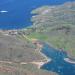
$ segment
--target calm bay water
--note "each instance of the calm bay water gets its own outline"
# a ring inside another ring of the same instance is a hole
[[[0,11],[3,11],[1,10],[5,11],[9,11],[5,13],[2,13],[0,12],[0,29],[12,29],[16,28],[14,29],[22,28],[32,25],[31,21],[30,20],[32,15],[30,13],[32,10],[41,6],[48,5],[55,5],[62,4],[68,1],[75,1],[75,0],[0,0]]]
[[[47,57],[52,59],[52,61],[45,64],[41,67],[41,69],[45,69],[46,70],[55,72],[59,74],[60,75],[75,75],[75,64],[67,63],[69,62],[64,61],[64,58],[69,58],[66,53],[67,52],[60,51],[53,48],[46,44],[45,44],[41,52],[44,53]]]

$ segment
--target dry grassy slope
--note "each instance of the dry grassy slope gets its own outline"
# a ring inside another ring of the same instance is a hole
[[[22,65],[19,63],[17,63],[18,61],[22,62],[25,61],[23,62],[28,62],[42,60],[45,58],[41,56],[37,50],[36,52],[34,48],[31,48],[31,47],[27,41],[25,40],[18,39],[16,36],[8,36],[1,34],[0,35],[0,61],[4,61],[9,60],[10,62],[15,61],[16,63],[11,63],[3,62],[5,63],[1,62],[3,63],[0,62],[0,75],[57,75],[57,74],[53,72],[49,72],[44,70],[38,69],[35,65],[31,64]]]
[[[16,63],[14,64],[0,63],[0,75],[59,75],[53,72],[51,72],[49,71],[50,72],[40,69],[38,69],[35,65],[29,64],[25,65],[21,65]]]
[[[44,58],[44,56],[43,58],[37,50],[36,52],[34,47],[33,49],[30,45],[32,44],[28,44],[30,43],[25,40],[18,39],[16,36],[8,36],[0,34],[0,60],[6,60],[20,62],[18,61],[23,62],[25,62],[23,61],[28,62],[40,60],[43,60]]]

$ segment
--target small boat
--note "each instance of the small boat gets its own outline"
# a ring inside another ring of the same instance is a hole
[[[1,10],[0,13],[7,13],[9,11]]]

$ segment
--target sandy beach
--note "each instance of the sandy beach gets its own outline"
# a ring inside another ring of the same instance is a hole
[[[40,69],[41,66],[45,64],[45,62],[41,62],[33,61],[35,62],[31,62],[31,64],[34,64]]]

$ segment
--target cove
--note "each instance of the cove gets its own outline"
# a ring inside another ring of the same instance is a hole
[[[64,58],[70,58],[68,57],[66,52],[57,50],[51,47],[47,44],[44,44],[43,49],[40,51],[47,56],[47,57],[52,59],[52,61],[45,64],[41,67],[41,69],[45,69],[46,70],[55,72],[59,74],[60,75],[75,75],[75,64],[69,63],[65,61],[64,62]]]

